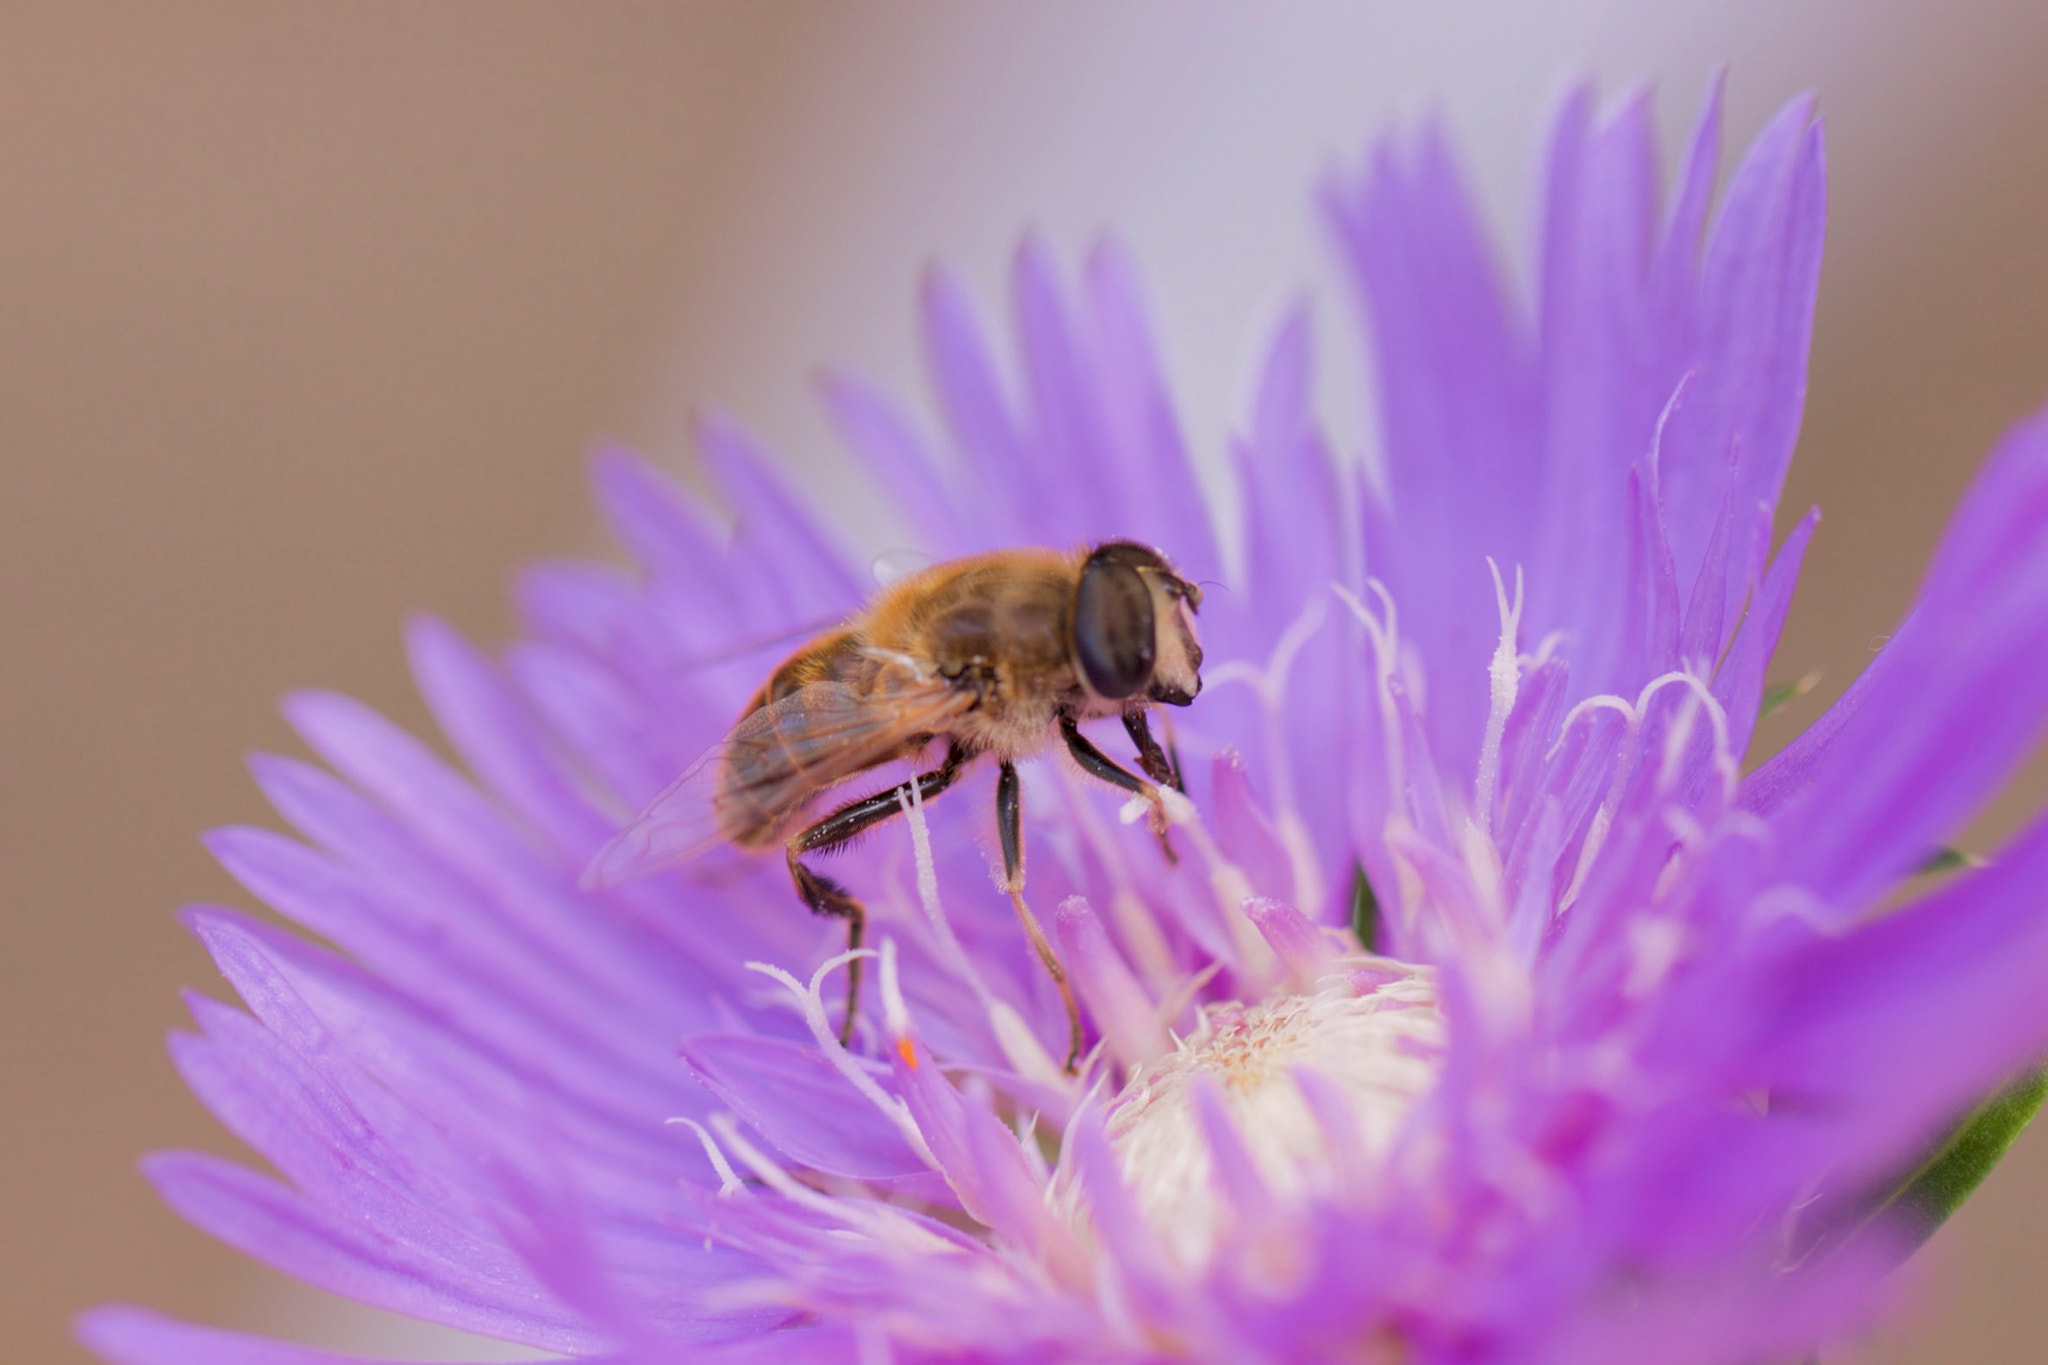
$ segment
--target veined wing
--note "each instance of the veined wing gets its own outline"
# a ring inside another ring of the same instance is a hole
[[[784,835],[786,826],[816,794],[864,770],[901,756],[912,739],[941,733],[974,703],[974,693],[905,668],[888,670],[882,687],[860,690],[840,681],[815,682],[745,716],[721,743],[702,756],[596,853],[579,880],[586,889],[619,885],[689,860],[724,843],[758,848]]]

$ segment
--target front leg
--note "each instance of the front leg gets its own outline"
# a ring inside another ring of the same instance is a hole
[[[1176,760],[1168,754],[1151,732],[1147,710],[1139,705],[1125,710],[1122,718],[1126,729],[1138,750],[1140,766],[1153,782],[1170,787],[1184,794],[1185,790]]]
[[[1168,837],[1169,819],[1159,786],[1127,771],[1105,755],[1079,731],[1076,719],[1070,714],[1063,714],[1059,720],[1060,732],[1071,756],[1090,775],[1145,799],[1151,806],[1150,826],[1159,839],[1164,853],[1170,863],[1177,863],[1177,857]]]

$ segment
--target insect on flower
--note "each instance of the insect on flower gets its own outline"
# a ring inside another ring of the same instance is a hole
[[[2048,727],[2048,414],[2014,429],[1964,502],[1905,622],[1841,702],[1759,768],[1743,773],[1814,517],[1772,533],[1800,422],[1826,215],[1823,134],[1810,101],[1791,104],[1722,179],[1718,86],[1667,186],[1648,100],[1569,99],[1553,132],[1531,290],[1513,292],[1446,139],[1394,137],[1324,196],[1375,357],[1382,459],[1354,464],[1318,417],[1317,346],[1306,310],[1276,329],[1234,434],[1234,495],[1209,505],[1127,257],[1104,247],[1075,281],[1034,241],[1014,266],[1018,362],[1007,369],[959,284],[935,272],[921,307],[944,437],[855,379],[827,381],[831,416],[935,567],[890,587],[767,676],[679,685],[676,672],[767,619],[834,620],[866,595],[829,522],[732,423],[698,432],[731,524],[634,456],[600,456],[595,489],[635,568],[544,563],[520,578],[521,637],[496,655],[427,620],[408,637],[424,694],[460,764],[346,697],[301,694],[287,713],[325,766],[265,755],[255,773],[292,832],[228,828],[209,844],[243,887],[329,946],[225,907],[187,917],[248,1009],[198,996],[171,1050],[194,1093],[277,1171],[174,1151],[144,1168],[179,1214],[286,1273],[380,1307],[589,1362],[1205,1365],[1701,1365],[1807,1359],[1860,1328],[1925,1223],[1899,1185],[1991,1094],[2048,1056],[2048,819],[1932,889],[1917,878]],[[787,899],[776,867],[612,886],[720,847],[740,858],[781,844],[803,900],[877,942],[861,1036],[836,1041],[838,954],[798,976],[822,926],[750,908]],[[109,1306],[78,1326],[109,1365],[338,1365],[346,1358]],[[1071,801],[1034,809],[1032,883],[1058,961],[1024,909],[1017,760],[1064,749],[1184,849],[1172,864]],[[987,871],[972,840],[930,837],[918,804],[994,758],[1005,903],[963,891]],[[844,853],[858,899],[811,865],[909,805],[916,885]],[[1202,681],[1194,579],[1231,585],[1204,613],[1208,689],[1177,762],[1146,726]],[[1080,1065],[1056,1069],[1061,1015],[1041,962],[1089,1030]],[[1115,716],[1138,743],[1127,773],[1078,735]]]
[[[1150,803],[1152,830],[1165,841],[1168,819],[1162,787],[1182,787],[1176,767],[1151,731],[1146,711],[1153,703],[1187,706],[1200,691],[1202,653],[1193,622],[1202,595],[1157,550],[1115,539],[1084,550],[1006,549],[938,564],[889,586],[858,614],[815,637],[777,666],[750,700],[732,731],[597,852],[583,874],[586,887],[615,885],[684,861],[721,845],[759,851],[781,842],[798,896],[816,913],[847,919],[850,951],[863,943],[866,914],[860,899],[804,859],[843,848],[867,830],[952,786],[968,763],[986,753],[999,759],[996,804],[1005,890],[1036,953],[1061,990],[1071,1028],[1068,1068],[1078,1059],[1083,1036],[1080,1015],[1063,969],[1023,895],[1022,801],[1015,762],[1047,749],[1056,734],[1083,771]],[[817,797],[885,763],[916,759],[941,740],[945,749],[936,767],[811,819]],[[1120,716],[1137,748],[1143,778],[1118,765],[1079,731],[1080,722]],[[852,958],[842,1042],[856,1019],[861,958]]]

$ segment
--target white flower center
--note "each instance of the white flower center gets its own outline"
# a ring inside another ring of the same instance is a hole
[[[1257,1173],[1275,1200],[1336,1192],[1339,1171],[1373,1166],[1393,1141],[1414,1104],[1435,1082],[1446,1041],[1434,983],[1417,969],[1378,958],[1345,963],[1360,969],[1327,977],[1315,992],[1248,1006],[1232,1002],[1207,1008],[1200,1026],[1176,1051],[1144,1067],[1112,1104],[1106,1126],[1138,1208],[1187,1265],[1205,1261],[1234,1216],[1197,1110],[1197,1089],[1212,1085]],[[1333,1126],[1326,1101],[1322,1117],[1296,1080],[1302,1070],[1318,1074],[1324,1097],[1337,1096],[1347,1121]],[[1333,1153],[1332,1140],[1343,1140],[1355,1150]]]

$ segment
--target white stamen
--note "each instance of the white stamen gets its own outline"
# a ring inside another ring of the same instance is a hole
[[[940,897],[934,856],[919,786],[913,781],[898,789],[898,804],[904,811],[912,842],[916,873],[916,886],[921,907],[938,941],[942,955],[948,966],[969,985],[977,999],[992,1001],[997,997],[987,986],[972,957],[965,952],[952,929]]]
[[[1658,789],[1668,791],[1676,787],[1681,777],[1685,753],[1689,747],[1699,711],[1699,703],[1696,694],[1687,698],[1665,736],[1658,772]]]
[[[1393,688],[1397,673],[1412,698],[1421,696],[1418,661],[1403,659],[1396,605],[1391,594],[1377,578],[1367,578],[1365,587],[1384,613],[1378,617],[1355,595],[1337,583],[1331,586],[1366,631],[1374,661],[1373,693],[1379,714],[1387,795],[1386,832],[1390,839],[1415,828],[1416,815],[1406,773],[1404,728]],[[1422,882],[1411,862],[1396,851],[1393,858],[1394,886],[1380,888],[1383,908],[1396,920],[1400,942],[1411,940],[1421,910]]]
[[[1545,635],[1539,642],[1536,650],[1533,655],[1525,656],[1527,666],[1532,669],[1540,666],[1558,654],[1567,638],[1567,632],[1560,630],[1553,630]]]
[[[1367,587],[1380,603],[1385,614],[1384,622],[1373,614],[1361,600],[1342,585],[1333,585],[1333,590],[1367,631],[1375,665],[1375,690],[1382,726],[1390,810],[1401,818],[1407,818],[1406,780],[1401,727],[1390,686],[1399,664],[1398,622],[1392,597],[1376,578],[1367,580]]]
[[[1565,739],[1572,725],[1583,716],[1591,715],[1602,710],[1612,711],[1621,717],[1626,725],[1633,728],[1637,718],[1636,711],[1630,702],[1614,694],[1596,694],[1581,701],[1569,709],[1559,726],[1558,737],[1546,754],[1546,760],[1555,759],[1562,750]]]
[[[910,1032],[909,1014],[901,988],[897,954],[893,938],[885,938],[882,945],[879,974],[879,987],[883,1002],[885,1029],[889,1037],[900,1039],[908,1037]]]
[[[1571,725],[1581,717],[1610,709],[1622,717],[1625,729],[1607,792],[1590,825],[1569,885],[1557,904],[1560,912],[1574,904],[1609,832],[1637,759],[1642,727],[1651,700],[1664,688],[1675,685],[1688,687],[1714,730],[1713,769],[1720,780],[1723,801],[1733,801],[1739,780],[1738,760],[1731,750],[1726,713],[1705,682],[1689,672],[1681,670],[1664,673],[1645,685],[1633,703],[1612,694],[1600,694],[1584,699],[1569,710],[1559,728],[1559,736],[1546,755],[1547,760],[1560,753]],[[1660,768],[1660,785],[1675,785],[1677,772]]]
[[[952,1245],[894,1207],[874,1200],[841,1198],[820,1191],[792,1177],[784,1167],[749,1141],[740,1131],[732,1115],[723,1112],[711,1114],[709,1121],[721,1142],[766,1187],[852,1235],[867,1236],[879,1245],[921,1255],[943,1254],[953,1250]]]
[[[1524,584],[1521,566],[1516,566],[1514,597],[1510,606],[1498,563],[1489,555],[1486,561],[1492,577],[1501,631],[1489,668],[1489,707],[1476,774],[1476,816],[1480,831],[1490,838],[1493,832],[1493,814],[1500,778],[1501,748],[1506,724],[1518,697],[1519,664],[1516,644],[1524,598]]]
[[[952,1250],[951,1245],[893,1207],[875,1200],[839,1198],[815,1189],[792,1177],[786,1169],[744,1137],[732,1116],[722,1112],[711,1115],[709,1122],[721,1141],[768,1189],[854,1235],[865,1235],[880,1245],[922,1255],[941,1254]]]
[[[839,954],[821,963],[806,987],[786,970],[772,964],[750,961],[744,964],[746,969],[769,977],[783,984],[797,999],[821,1056],[893,1123],[920,1158],[937,1169],[936,1162],[905,1102],[883,1091],[865,1065],[841,1044],[826,1016],[820,989],[824,976],[857,958],[881,956],[893,981],[893,952],[880,953],[864,948]],[[902,1005],[899,991],[896,1004]]]
[[[1172,1053],[1146,1066],[1112,1103],[1105,1124],[1123,1176],[1139,1209],[1185,1265],[1204,1262],[1232,1219],[1196,1115],[1197,1086],[1215,1086],[1263,1183],[1281,1200],[1310,1193],[1369,1194],[1369,1190],[1337,1190],[1344,1169],[1375,1173],[1378,1159],[1391,1150],[1416,1102],[1435,1084],[1446,1035],[1433,984],[1422,969],[1378,959],[1350,958],[1343,965],[1371,964],[1392,970],[1393,978],[1362,995],[1345,972],[1332,973],[1316,991],[1250,1006],[1230,1003],[1208,1007],[1194,1035]],[[1327,1091],[1346,1101],[1362,1147],[1339,1166],[1327,1151],[1327,1125],[1294,1077],[1304,1069],[1318,1074]],[[1063,1172],[1062,1195],[1074,1196],[1072,1172]]]
[[[687,1117],[673,1117],[666,1120],[666,1124],[686,1126],[694,1132],[707,1156],[720,1176],[720,1197],[729,1197],[746,1192],[744,1184],[710,1133],[699,1123]]]
[[[905,815],[911,834],[916,870],[916,883],[921,903],[934,928],[954,952],[960,950],[940,907],[935,861],[930,844],[928,824],[924,815],[920,783],[913,781],[898,789],[898,802]]]
[[[846,1214],[837,1211],[839,1205],[853,1202],[830,1199],[794,1180],[782,1166],[764,1154],[741,1134],[731,1114],[720,1112],[711,1115],[709,1121],[719,1138],[764,1186],[817,1210],[832,1214],[834,1221],[842,1221]]]
[[[1263,669],[1242,661],[1230,661],[1210,669],[1209,685],[1243,684],[1251,687],[1260,700],[1264,720],[1267,762],[1274,789],[1270,795],[1274,831],[1287,853],[1295,884],[1295,900],[1302,904],[1320,904],[1323,896],[1322,868],[1299,805],[1288,740],[1287,686],[1297,657],[1324,627],[1327,617],[1327,602],[1314,597],[1282,634]],[[1342,586],[1332,585],[1343,596]]]
[[[1698,373],[1698,366],[1693,366],[1679,376],[1656,421],[1648,454],[1648,461],[1654,489],[1656,479],[1661,470],[1662,445],[1667,424],[1678,409],[1684,393]]]

